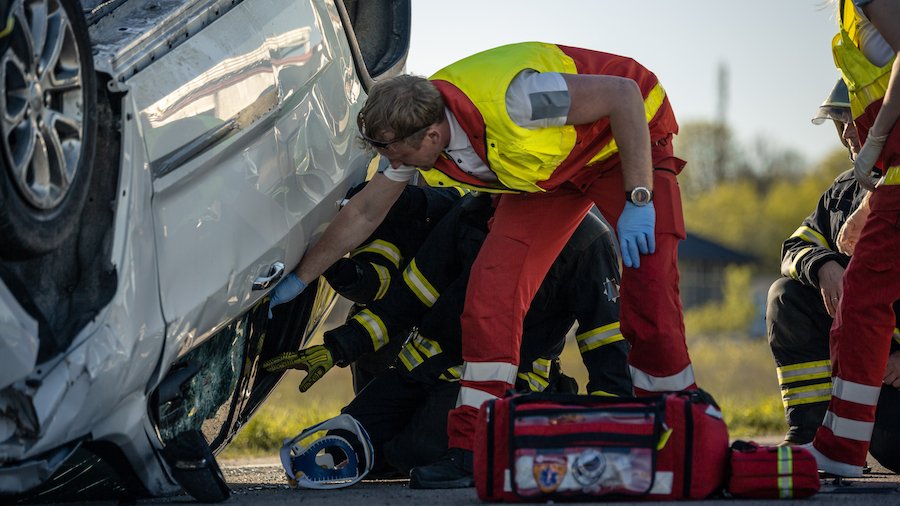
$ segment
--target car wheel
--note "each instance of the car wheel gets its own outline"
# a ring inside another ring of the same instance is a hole
[[[0,159],[3,165],[0,176],[0,256],[10,259],[24,259],[49,252],[61,244],[76,228],[91,178],[96,130],[96,84],[87,27],[78,2],[59,0],[15,0],[7,19],[5,34],[0,41],[0,85],[4,94],[0,104]]]

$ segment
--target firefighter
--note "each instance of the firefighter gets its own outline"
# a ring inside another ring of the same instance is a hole
[[[784,444],[805,444],[811,442],[826,413],[832,390],[829,332],[841,293],[841,281],[850,257],[837,250],[837,236],[846,219],[858,206],[866,193],[854,178],[852,169],[837,176],[832,185],[821,197],[815,210],[782,246],[782,276],[770,288],[767,306],[767,323],[769,343],[776,362],[778,378],[789,429],[784,439]],[[897,470],[900,457],[900,392],[894,386],[883,385],[870,452],[886,468]],[[817,125],[832,119],[852,161],[861,146],[852,121],[847,85],[841,79],[820,107],[812,121]],[[900,353],[891,355],[900,374]],[[895,351],[900,348],[900,337],[895,329]]]
[[[384,297],[392,280],[397,279],[399,274],[414,255],[434,226],[465,192],[455,188],[436,188],[408,185],[403,191],[385,219],[367,239],[347,257],[341,259],[324,272],[323,276],[337,293],[355,303],[350,311],[351,316],[367,305]],[[358,393],[374,376],[377,372],[387,367],[396,358],[400,342],[373,353],[367,354],[351,364],[354,392]],[[345,203],[365,187],[366,182],[351,188],[347,195]],[[379,166],[386,166],[386,159],[377,156],[373,163]]]
[[[854,173],[861,186],[871,191],[844,226],[845,231],[859,214],[866,218],[843,279],[842,291],[830,338],[833,379],[831,399],[823,420],[809,448],[816,457],[819,469],[838,476],[860,476],[875,426],[876,410],[884,381],[896,319],[893,305],[900,297],[900,266],[894,257],[900,249],[900,235],[896,226],[900,221],[900,128],[895,127],[900,111],[898,83],[900,62],[896,57],[900,47],[900,0],[856,0],[840,2],[840,32],[833,42],[834,58],[848,87],[852,114],[862,145],[854,160]],[[872,170],[878,168],[881,179],[876,188]],[[842,231],[838,238],[839,249],[845,250]]]
[[[398,367],[376,377],[344,411],[360,421],[369,433],[378,452],[382,447],[388,461],[402,471],[438,458],[447,447],[445,415],[454,406],[462,365],[460,313],[463,309],[470,268],[486,236],[487,224],[493,210],[488,196],[467,195],[439,223],[404,270],[401,283],[392,283],[386,296],[370,304],[344,325],[325,333],[324,345],[284,354],[263,364],[268,369],[300,368],[309,371],[300,388],[305,391],[334,365],[345,365],[390,343],[389,338],[415,324],[419,329],[400,351]],[[627,365],[628,344],[621,335],[618,319],[618,260],[610,231],[596,215],[587,215],[547,274],[525,320],[523,342],[516,384],[522,390],[543,391],[560,377],[554,359],[561,352],[567,331],[577,319],[579,326],[576,340],[589,373],[588,392],[597,395],[628,395],[632,387]],[[432,436],[425,441],[419,436],[415,445],[405,445],[406,438],[396,435],[410,433]],[[471,471],[456,481],[455,486],[472,486]],[[413,474],[412,488],[433,488],[430,483],[423,483]],[[424,414],[438,412],[438,418]]]
[[[524,316],[547,270],[593,203],[617,232],[623,261],[622,330],[634,350],[628,355],[636,394],[696,388],[687,348],[678,288],[677,244],[685,235],[677,176],[685,163],[674,156],[672,142],[678,128],[668,97],[654,74],[628,57],[552,44],[533,42],[507,45],[470,56],[439,71],[429,80],[406,74],[375,83],[357,119],[361,137],[393,165],[357,195],[300,262],[295,271],[275,288],[273,305],[296,297],[312,280],[371,233],[417,168],[431,186],[460,186],[503,194],[499,199],[490,231],[474,265],[462,318],[465,367],[458,407],[449,415],[450,446],[470,455],[476,411],[485,398],[502,396],[516,372]],[[451,460],[416,471],[432,475],[426,481],[437,484],[440,475],[450,484],[466,473],[459,461]]]

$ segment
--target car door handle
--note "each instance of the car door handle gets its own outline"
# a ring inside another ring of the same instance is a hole
[[[259,277],[255,279],[252,285],[252,290],[255,291],[267,289],[275,284],[284,276],[285,266],[282,262],[274,262],[269,268],[266,276]]]

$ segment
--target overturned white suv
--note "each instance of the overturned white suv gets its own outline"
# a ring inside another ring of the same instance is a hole
[[[7,499],[53,498],[50,492],[77,488],[84,499],[113,487],[127,496],[166,495],[184,490],[204,502],[226,499],[229,493],[213,456],[233,438],[281,377],[261,370],[260,358],[302,346],[329,310],[334,295],[324,283],[267,317],[267,293],[330,221],[348,187],[363,180],[369,157],[356,141],[355,119],[371,80],[401,72],[408,50],[410,6],[405,0],[0,0],[0,306],[0,493]]]

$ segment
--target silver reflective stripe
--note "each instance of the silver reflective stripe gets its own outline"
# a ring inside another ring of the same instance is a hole
[[[830,400],[832,387],[830,380],[829,382],[799,387],[787,388],[782,390],[783,405],[787,406],[792,406],[817,402],[827,402]]]
[[[812,243],[824,248],[831,250],[825,238],[822,234],[811,228],[806,226],[801,226],[792,234],[791,238],[797,237],[802,239],[806,242]]]
[[[792,279],[798,280],[800,279],[800,275],[797,269],[801,259],[807,254],[814,250],[813,248],[809,247],[801,250],[794,256],[793,261],[790,268],[790,275]]]
[[[374,297],[374,300],[378,300],[384,297],[390,285],[391,276],[389,270],[385,267],[374,263],[370,263],[376,272],[379,278],[379,288]]]
[[[870,441],[872,432],[874,426],[874,422],[865,422],[853,420],[837,416],[833,412],[828,411],[825,416],[822,425],[830,429],[835,436],[853,440],[866,442]]]
[[[517,375],[518,367],[512,364],[503,362],[466,362],[465,365],[462,379],[466,381],[480,382],[489,381],[501,381],[509,384],[513,384]]]
[[[438,292],[425,277],[418,268],[414,258],[404,270],[402,276],[409,288],[426,307],[432,307],[437,300],[439,296]]]
[[[412,343],[407,343],[401,350],[399,354],[399,358],[409,372],[412,370],[422,364],[424,360],[419,354]]]
[[[497,399],[497,397],[486,392],[469,387],[462,386],[459,393],[456,407],[467,406],[479,409],[484,402],[493,399]]]
[[[624,340],[620,328],[620,322],[613,322],[613,323],[576,335],[576,339],[581,353],[587,352],[605,345]]]
[[[642,390],[650,392],[678,391],[685,390],[695,382],[692,366],[688,365],[685,369],[674,375],[663,377],[659,377],[653,376],[636,368],[633,366],[629,366],[633,382],[633,386]]]
[[[830,378],[831,374],[831,364],[830,360],[820,360],[777,367],[777,374],[780,384],[816,379]]]
[[[430,339],[426,338],[420,334],[417,334],[413,341],[413,343],[419,351],[423,353],[425,357],[430,358],[442,353],[442,349],[439,343]]]
[[[402,258],[398,247],[392,243],[379,239],[365,245],[361,248],[355,250],[349,255],[352,257],[364,253],[374,253],[382,256],[392,263],[397,268],[399,268]]]
[[[877,405],[880,392],[880,386],[865,385],[844,380],[836,376],[833,381],[833,395],[838,398],[855,403],[873,406]]]
[[[364,327],[370,336],[373,346],[376,351],[388,343],[389,338],[386,327],[379,317],[366,308],[357,314],[352,318]]]
[[[551,360],[544,358],[539,358],[534,361],[532,365],[532,369],[534,373],[545,378],[549,378],[551,365]]]
[[[528,384],[530,391],[535,392],[541,392],[545,390],[549,384],[547,380],[543,378],[539,375],[530,371],[529,373],[519,373],[518,378],[524,381]]]
[[[789,498],[793,496],[793,484],[792,475],[793,471],[792,450],[789,446],[783,446],[778,448],[777,454],[778,458],[778,472],[779,476],[778,480],[779,498]]]

